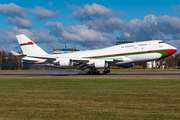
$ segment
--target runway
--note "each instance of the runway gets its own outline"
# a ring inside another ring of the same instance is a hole
[[[129,73],[123,74],[125,73],[113,74],[114,73],[110,74],[112,73],[106,74],[91,75],[84,74],[80,73],[82,74],[34,74],[28,73],[30,74],[0,74],[0,76],[180,76],[180,73],[141,73],[143,74],[139,73]]]

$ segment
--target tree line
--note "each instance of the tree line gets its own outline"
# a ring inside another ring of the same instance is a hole
[[[0,51],[0,69],[3,70],[18,70],[22,69],[22,65],[21,61],[22,57],[16,56],[11,53],[7,53],[4,51]]]
[[[42,66],[38,67],[33,65],[24,64],[23,65],[21,61],[22,57],[13,55],[12,53],[7,53],[4,51],[0,51],[0,70],[23,70],[38,69],[43,69],[43,67]],[[176,53],[178,54],[172,55],[161,60],[161,65],[164,64],[168,67],[165,67],[171,69],[180,68],[180,53]],[[144,66],[142,67],[145,68],[146,68],[146,63],[144,62],[145,63],[139,63]]]
[[[40,69],[43,67],[41,66],[36,66],[28,64],[24,64],[20,61],[22,61],[22,57],[20,56],[16,56],[11,53],[7,53],[4,51],[0,51],[0,70],[27,70],[36,69]]]

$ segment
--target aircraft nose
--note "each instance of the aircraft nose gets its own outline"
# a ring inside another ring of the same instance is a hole
[[[172,46],[171,50],[173,53],[172,54],[176,52],[177,50],[177,48],[173,46]]]
[[[172,53],[173,51],[172,55],[174,53],[177,51],[176,47],[175,49],[172,49]]]
[[[170,56],[170,55],[174,54],[177,50],[177,48],[173,46],[171,46],[169,50],[166,51],[166,55],[164,57]]]

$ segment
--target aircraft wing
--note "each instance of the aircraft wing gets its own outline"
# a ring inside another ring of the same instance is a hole
[[[58,59],[70,59],[74,61],[72,62],[81,62],[79,63],[83,62],[87,62],[90,60],[86,58],[60,58],[56,56],[52,55],[43,55],[45,56],[41,55],[37,56],[32,55],[28,55],[28,57],[37,58],[42,59],[53,60],[51,61],[55,60],[54,61]]]
[[[62,57],[64,58],[58,57],[60,56],[50,54],[46,55],[27,55],[27,56],[23,54],[18,53],[14,51],[11,52],[15,55],[26,56],[28,60],[30,58],[41,59],[36,61],[40,61],[40,60],[44,59],[44,62],[42,63],[48,63],[52,65],[53,64],[59,64],[59,61],[69,60],[74,62],[72,63],[75,65],[73,65],[75,69],[79,69],[83,70],[87,68],[97,62],[102,61],[106,61],[111,63],[113,63],[111,62],[120,64],[123,63],[121,64],[132,62],[132,59],[123,56],[123,57],[107,58],[96,59],[84,58],[69,58],[71,57],[66,58]]]
[[[87,63],[91,61],[91,59],[89,58],[68,58],[70,57],[66,58],[60,58],[55,55],[49,55],[51,54],[47,55],[37,55],[39,56],[33,55],[28,55],[28,57],[37,58],[42,59],[46,59],[46,62],[55,61],[59,60],[70,59],[74,62],[81,63]],[[120,62],[124,63],[128,62],[132,62],[133,60],[127,57],[121,57],[117,58],[107,58],[99,59],[95,59],[92,61],[97,61],[104,60],[108,62],[119,62],[120,64]]]

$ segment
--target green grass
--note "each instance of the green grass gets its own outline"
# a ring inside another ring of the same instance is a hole
[[[120,119],[130,119],[128,120],[137,119],[147,120],[158,119],[166,120],[173,119],[180,119],[180,77],[163,77],[159,76],[151,77],[116,77],[98,76],[100,77],[92,76],[47,76],[45,77],[0,77],[0,119],[45,119],[85,119],[83,120],[91,119],[89,120],[100,119],[106,120],[113,119],[115,120]]]

